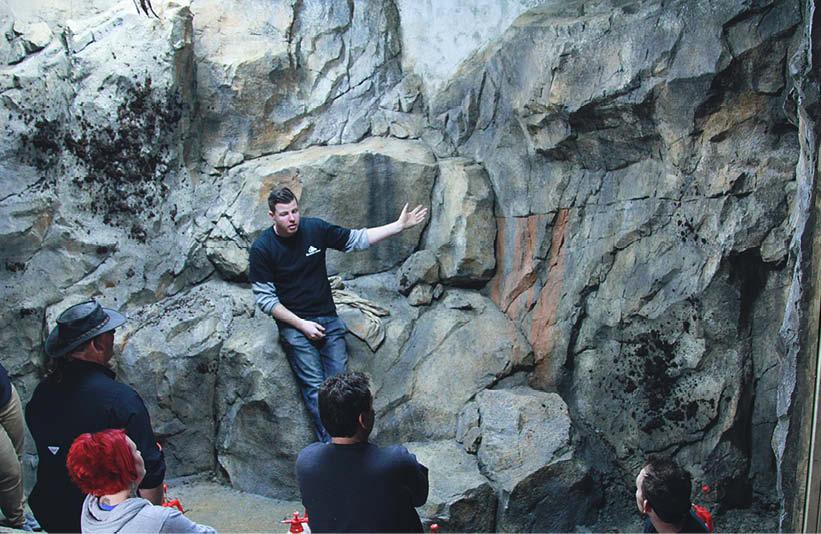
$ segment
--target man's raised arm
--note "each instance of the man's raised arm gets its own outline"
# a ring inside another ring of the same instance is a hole
[[[372,245],[394,235],[423,221],[426,215],[428,210],[421,205],[418,206],[411,211],[408,211],[408,204],[406,203],[403,208],[399,217],[396,221],[382,226],[367,229],[366,232],[369,243]]]

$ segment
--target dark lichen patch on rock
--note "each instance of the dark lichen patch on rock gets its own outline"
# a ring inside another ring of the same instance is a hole
[[[56,172],[56,163],[60,163],[60,173],[72,173],[71,187],[81,189],[89,199],[88,206],[90,211],[102,217],[104,223],[126,229],[130,236],[140,242],[146,242],[147,233],[142,224],[157,218],[163,212],[159,208],[169,189],[164,177],[174,162],[176,148],[173,144],[178,135],[178,125],[185,109],[177,92],[154,88],[150,76],[120,88],[116,91],[122,101],[116,108],[114,117],[109,123],[93,122],[81,111],[67,121],[30,120],[31,134],[21,137],[23,155],[30,154],[30,163],[40,170]]]
[[[31,126],[31,134],[20,133],[20,150],[19,154],[22,161],[31,165],[41,172],[53,167],[59,159],[62,150],[57,140],[60,138],[62,128],[60,120],[50,120],[42,118],[36,118],[28,112],[16,117],[22,119],[24,123]]]
[[[684,350],[675,337],[664,333],[688,331],[690,315],[680,320],[673,319],[647,331],[629,334],[621,343],[621,350],[614,359],[612,369],[603,386],[604,390],[621,404],[633,408],[628,415],[634,422],[636,428],[647,434],[673,427],[683,430],[692,428],[695,419],[699,417],[702,400],[691,397],[690,371],[682,362],[680,351]],[[705,404],[705,410],[711,408]]]

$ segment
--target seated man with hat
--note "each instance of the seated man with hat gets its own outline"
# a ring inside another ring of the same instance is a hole
[[[165,466],[164,457],[156,442],[147,410],[141,398],[134,389],[116,380],[108,364],[114,353],[114,330],[125,322],[126,318],[115,310],[104,308],[93,299],[70,307],[58,316],[56,326],[50,333],[45,345],[46,352],[52,360],[52,370],[36,388],[26,408],[26,422],[35,441],[39,460],[36,483],[29,497],[29,506],[42,527],[50,532],[79,532],[82,506],[85,495],[70,479],[66,465],[66,457],[73,440],[81,434],[98,432],[110,428],[123,428],[142,453],[146,474],[139,488],[140,495],[155,504],[161,504]]]

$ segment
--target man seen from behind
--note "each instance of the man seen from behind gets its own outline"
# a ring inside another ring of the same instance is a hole
[[[323,424],[332,437],[331,443],[314,443],[303,449],[298,456],[296,467],[302,501],[306,509],[312,532],[422,532],[422,526],[415,508],[424,504],[428,495],[428,470],[404,446],[377,447],[367,441],[373,428],[375,417],[368,379],[363,373],[346,371],[326,379],[319,390],[319,409]]]
[[[114,332],[126,319],[122,314],[90,300],[71,307],[60,314],[45,344],[46,353],[51,357],[52,370],[38,385],[26,407],[26,421],[35,442],[39,459],[36,483],[29,497],[29,504],[35,517],[47,532],[79,532],[81,512],[85,494],[70,480],[65,458],[74,439],[81,434],[94,433],[111,428],[123,428],[142,453],[146,474],[138,488],[139,495],[155,504],[161,504],[165,469],[164,457],[156,442],[147,410],[141,398],[133,388],[116,380],[109,363],[114,353]]]
[[[671,459],[666,457],[649,457],[636,478],[636,500],[639,511],[647,517],[644,529],[644,533],[706,533],[710,530],[691,505],[691,474],[682,468]]]

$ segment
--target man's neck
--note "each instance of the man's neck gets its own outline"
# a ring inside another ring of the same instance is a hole
[[[353,436],[340,437],[336,437],[332,436],[331,442],[335,444],[344,445],[350,445],[362,443],[367,443],[370,432],[363,427],[359,426],[356,432]]]
[[[363,439],[357,435],[350,437],[332,437],[331,442],[338,445],[352,445],[362,443],[367,443],[367,438]]]

